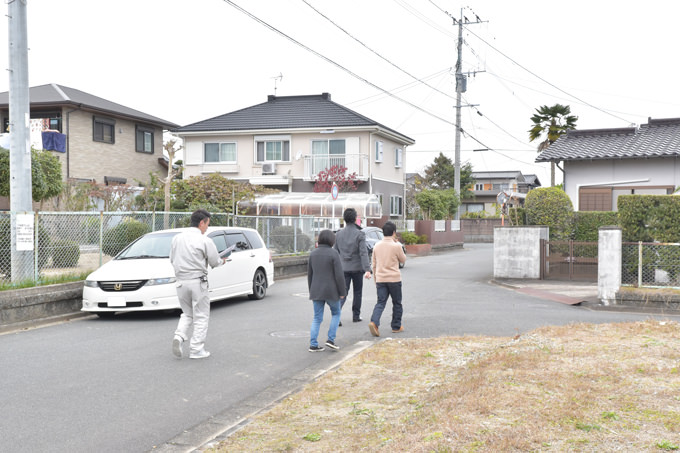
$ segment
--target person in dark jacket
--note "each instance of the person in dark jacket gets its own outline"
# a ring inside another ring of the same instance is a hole
[[[360,226],[356,225],[357,213],[354,208],[346,208],[343,214],[343,218],[345,222],[345,227],[337,232],[336,241],[334,247],[340,254],[341,260],[346,285],[348,292],[351,283],[353,286],[353,296],[352,309],[354,322],[358,322],[362,321],[361,314],[363,281],[361,277],[371,279],[371,270],[368,258],[368,252],[366,244],[365,235]]]
[[[309,352],[323,351],[324,347],[318,345],[318,333],[323,320],[324,310],[326,303],[330,308],[332,316],[325,345],[329,348],[335,350],[340,349],[335,343],[337,329],[340,321],[341,301],[345,299],[347,291],[344,279],[344,274],[338,253],[332,248],[335,241],[335,234],[330,230],[322,230],[318,238],[318,247],[311,252],[308,261],[308,278],[309,298],[313,301],[314,315],[310,330],[310,341]]]

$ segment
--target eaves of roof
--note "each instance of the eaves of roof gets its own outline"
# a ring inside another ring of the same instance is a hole
[[[524,179],[521,171],[480,171],[476,172],[474,170],[471,174],[471,178],[478,180],[481,179],[505,179],[503,180],[521,178],[521,180],[525,180]]]
[[[536,157],[536,162],[615,159],[674,157],[680,156],[680,118],[660,119],[655,120],[650,118],[648,123],[635,127],[605,129],[579,130],[569,131]]]
[[[90,94],[82,91],[53,83],[29,88],[29,97],[31,108],[42,107],[72,106],[86,110],[109,114],[159,126],[165,129],[173,129],[179,125],[162,119]],[[9,108],[9,92],[0,93],[0,108]]]

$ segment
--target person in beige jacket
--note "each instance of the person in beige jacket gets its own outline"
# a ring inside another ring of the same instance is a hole
[[[392,304],[392,314],[391,327],[393,333],[403,332],[402,317],[403,312],[402,301],[402,285],[399,265],[407,260],[401,245],[395,238],[396,226],[393,222],[387,221],[383,227],[384,239],[376,244],[373,249],[372,262],[373,275],[376,283],[377,295],[377,302],[374,308],[369,325],[369,329],[372,335],[378,337],[379,333],[380,319],[385,308],[388,296],[391,296]]]

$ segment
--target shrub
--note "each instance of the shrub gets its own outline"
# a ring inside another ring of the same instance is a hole
[[[417,243],[420,244],[427,244],[429,240],[428,236],[425,234],[418,236],[418,240]]]
[[[680,213],[680,197],[665,195],[626,195],[618,197],[618,205],[620,224],[623,230],[624,241],[641,242],[650,242],[654,241],[675,243],[680,241],[680,223],[676,221]]]
[[[58,268],[71,267],[76,267],[80,257],[80,249],[78,243],[74,241],[66,239],[58,239],[53,242],[52,249],[53,266]]]
[[[567,240],[571,239],[573,232],[573,206],[569,197],[564,191],[556,187],[533,189],[527,194],[525,204],[527,225],[543,225],[549,227],[550,240]]]
[[[281,253],[291,253],[309,251],[312,247],[312,239],[304,233],[300,229],[296,229],[292,226],[279,226],[274,228],[270,236],[272,241],[277,249]]]
[[[466,219],[479,219],[488,217],[486,211],[479,211],[475,212],[467,212],[462,215],[461,218]]]
[[[401,233],[401,238],[404,243],[404,244],[409,245],[417,244],[419,239],[419,238],[415,233],[407,231],[405,231]]]
[[[617,212],[611,211],[581,211],[574,214],[574,241],[598,241],[599,231],[599,227],[606,226],[618,225],[618,217]]]
[[[104,232],[103,237],[102,251],[106,254],[111,256],[115,256],[129,244],[146,233],[150,232],[150,227],[146,224],[133,220],[125,220],[116,226]]]
[[[523,207],[514,207],[509,209],[507,217],[509,224],[513,226],[517,226],[526,225],[526,209]]]

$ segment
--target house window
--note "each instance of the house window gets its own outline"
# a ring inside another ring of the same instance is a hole
[[[336,166],[347,167],[346,163],[345,154],[346,152],[344,139],[336,139],[334,140],[312,140],[312,144],[313,166],[312,173],[317,174],[321,171]]]
[[[256,141],[257,157],[257,162],[273,162],[281,161],[290,162],[290,140],[263,140],[261,141]]]
[[[465,204],[466,208],[466,212],[480,212],[484,211],[484,204],[478,203],[468,203],[470,204]]]
[[[227,142],[223,143],[204,143],[204,162],[208,163],[211,162],[221,162],[236,163],[237,159],[237,148],[235,142]]]
[[[108,118],[93,116],[93,140],[99,142],[109,143],[111,144],[115,143],[115,120]]]
[[[403,199],[401,196],[392,195],[390,198],[390,216],[399,216],[403,215]]]
[[[375,144],[375,161],[378,162],[382,162],[383,160],[383,142],[381,141],[376,141]]]
[[[612,211],[612,187],[607,187],[605,188],[580,188],[579,193],[579,211]]]
[[[484,189],[484,184],[482,183],[477,183],[476,182],[474,191],[483,191]]]
[[[146,153],[154,153],[154,128],[142,126],[136,125],[136,151]]]
[[[396,148],[395,151],[395,167],[400,168],[402,165],[402,157],[403,149],[399,148]]]

